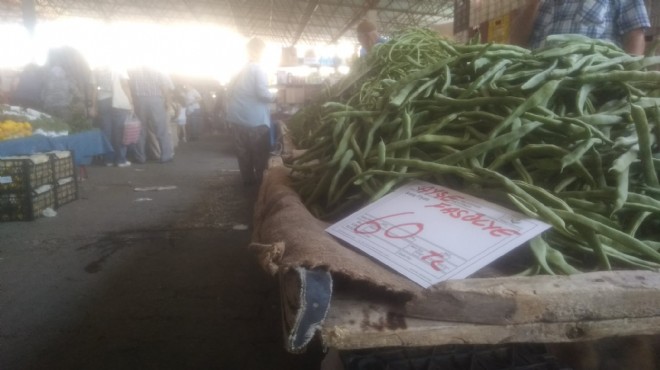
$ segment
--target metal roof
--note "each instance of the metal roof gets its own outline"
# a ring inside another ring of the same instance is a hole
[[[82,17],[107,21],[174,22],[195,22],[210,23],[231,28],[248,37],[257,36],[285,45],[329,43],[345,39],[355,42],[355,26],[363,19],[374,14],[379,29],[386,34],[408,26],[429,26],[449,21],[453,15],[454,0],[0,0],[0,23],[21,22],[23,18],[22,9],[23,3],[35,3],[36,16],[40,20],[67,17]]]

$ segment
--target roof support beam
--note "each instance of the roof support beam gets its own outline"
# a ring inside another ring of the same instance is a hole
[[[308,3],[300,23],[291,43],[291,46],[295,46],[299,40],[310,21],[313,14],[318,8],[320,0],[310,0]]]
[[[34,35],[34,33],[37,21],[36,6],[35,0],[23,0],[22,3],[23,22],[30,35]]]

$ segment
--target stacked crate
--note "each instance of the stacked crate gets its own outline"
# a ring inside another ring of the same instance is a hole
[[[56,208],[77,199],[77,183],[74,173],[75,169],[71,152],[52,152],[37,155],[0,158],[0,221],[28,221],[40,217],[43,211],[48,208]]]
[[[36,219],[46,208],[55,207],[55,196],[52,184],[53,180],[52,166],[49,156],[44,154],[25,157],[8,157],[0,159],[0,221],[24,221]]]
[[[55,195],[56,207],[58,208],[77,199],[78,197],[78,186],[75,175],[75,168],[73,160],[73,157],[69,151],[56,151],[50,153],[53,173],[53,183],[55,191]]]

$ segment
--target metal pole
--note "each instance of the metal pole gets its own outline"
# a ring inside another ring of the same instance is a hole
[[[37,21],[36,4],[35,0],[22,0],[23,21],[25,26],[31,36],[34,36],[34,33]]]

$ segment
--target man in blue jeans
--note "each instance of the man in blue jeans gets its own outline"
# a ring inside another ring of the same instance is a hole
[[[155,134],[160,150],[160,155],[159,162],[164,163],[172,161],[174,156],[173,146],[168,124],[169,120],[167,113],[167,100],[174,89],[173,83],[166,75],[145,67],[141,67],[130,73],[130,78],[135,108],[135,112],[142,124],[142,128],[135,152],[135,158],[138,163],[144,163],[146,160],[146,152],[147,130],[152,130]]]
[[[130,89],[128,87],[128,76],[124,70],[123,72],[113,71],[106,68],[97,70],[92,76],[92,83],[96,88],[92,89],[92,106],[89,111],[90,116],[94,117],[99,127],[113,147],[113,152],[105,155],[105,162],[106,166],[128,167],[132,164],[126,159],[127,146],[123,143],[124,133],[124,126],[126,121],[132,110]]]
[[[273,100],[273,95],[269,92],[266,72],[258,65],[266,44],[258,38],[252,38],[247,45],[248,57],[249,61],[246,65],[232,81],[228,88],[227,119],[232,127],[236,153],[242,178],[245,185],[252,185],[260,182],[268,160],[270,149],[270,104]]]

